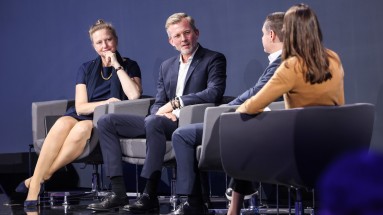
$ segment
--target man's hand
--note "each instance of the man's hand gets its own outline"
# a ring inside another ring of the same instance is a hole
[[[177,119],[177,117],[172,113],[173,109],[169,101],[168,103],[167,103],[158,109],[157,113],[155,114],[157,115],[164,116],[173,121],[176,121]]]
[[[162,115],[166,113],[170,113],[174,110],[173,109],[170,102],[167,103],[158,109],[157,113],[155,114],[158,115]]]
[[[174,114],[170,112],[170,113],[159,114],[157,113],[156,115],[164,116],[173,121],[176,121],[177,119],[177,118]]]

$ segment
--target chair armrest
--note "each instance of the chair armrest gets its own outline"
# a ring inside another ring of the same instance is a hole
[[[267,106],[270,110],[281,110],[285,109],[285,105],[284,101],[276,101],[278,102],[273,102]]]
[[[204,103],[202,104],[198,104],[186,106],[181,109],[180,108],[179,123],[179,127],[183,126],[184,125],[190,124],[203,122],[204,118],[205,109],[209,107],[212,107],[216,105],[213,103]]]
[[[143,98],[145,99],[129,100],[114,102],[110,103],[108,107],[108,113],[132,114],[134,115],[147,116],[150,112],[150,108],[152,104],[153,104],[155,99],[153,98]]]
[[[97,106],[94,111],[93,118],[93,126],[96,127],[97,127],[97,123],[100,117],[103,115],[108,113],[108,105],[99,105],[101,106]]]
[[[199,168],[202,170],[208,170],[223,171],[221,161],[219,139],[219,117],[222,113],[227,112],[231,112],[235,111],[238,105],[228,106],[210,107],[206,109],[204,117],[203,133],[201,149],[201,153],[196,155],[199,162]]]
[[[33,142],[34,142],[38,139],[44,138],[45,136],[45,131],[46,133],[44,121],[46,117],[46,116],[57,115],[62,115],[66,112],[67,108],[68,100],[51,100],[53,101],[33,102],[32,105],[32,128]]]

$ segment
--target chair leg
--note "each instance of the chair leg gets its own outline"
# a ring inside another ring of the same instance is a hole
[[[199,176],[200,178],[201,190],[202,198],[204,203],[208,209],[211,208],[211,200],[212,196],[211,191],[211,178],[209,172],[200,172]]]
[[[259,211],[258,210],[258,197],[255,193],[249,200],[250,201],[249,204],[249,210],[255,212]]]
[[[295,210],[295,215],[303,215],[304,213],[304,211],[302,199],[302,194],[300,189],[298,188],[296,188],[296,193]]]
[[[138,179],[139,181],[138,174],[138,164],[135,165],[136,174],[135,172],[136,187],[136,197],[138,200],[139,196],[139,186],[138,181],[139,183]]]
[[[229,181],[228,180],[229,176],[225,173],[225,186],[226,184],[225,189],[225,193],[229,187]],[[229,208],[231,203],[231,201],[227,199],[226,200],[226,208]]]
[[[276,201],[277,211],[277,215],[279,215],[279,186],[277,183],[276,188]]]
[[[289,185],[288,190],[288,206],[289,214],[291,214],[291,188]]]
[[[92,180],[92,187],[91,191],[92,193],[96,193],[97,194],[100,189],[99,190],[100,186],[100,176],[98,172],[98,164],[93,164],[92,167],[93,165]]]
[[[171,210],[174,211],[175,211],[180,202],[179,196],[176,193],[176,179],[177,171],[175,166],[173,166],[172,169],[171,190],[171,196],[169,200],[169,201],[171,205]]]
[[[62,204],[64,206],[68,206],[69,204],[68,197],[69,196],[65,194],[64,196],[64,200]]]
[[[259,182],[259,187],[258,191],[259,197],[259,207],[263,207],[263,202],[262,201],[263,195],[263,191],[262,184],[263,183]]]
[[[315,207],[315,189],[312,189],[312,208],[314,211]]]

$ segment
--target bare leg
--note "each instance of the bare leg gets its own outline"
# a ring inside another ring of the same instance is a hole
[[[43,178],[50,168],[62,147],[70,131],[77,122],[77,120],[71,117],[61,117],[53,126],[47,136],[45,140],[38,159],[34,172],[33,176],[31,178],[29,185],[29,190],[27,200],[36,200],[38,196],[40,189],[40,184],[44,178]]]
[[[240,213],[244,199],[244,195],[241,194],[237,192],[236,193],[233,189],[232,196],[232,200],[230,205],[228,211],[227,215],[240,215]]]
[[[82,154],[87,141],[90,137],[93,125],[91,120],[85,120],[77,123],[72,129],[66,139],[60,151],[50,168],[48,172],[45,174],[44,179],[48,179],[52,176],[54,172],[73,161]]]

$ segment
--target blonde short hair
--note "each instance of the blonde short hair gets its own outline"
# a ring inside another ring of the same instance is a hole
[[[117,34],[115,29],[114,28],[111,23],[105,22],[104,20],[100,19],[98,19],[95,24],[94,24],[90,27],[89,32],[90,39],[93,43],[92,37],[93,33],[97,31],[102,29],[106,29],[109,30],[116,39],[117,41],[118,39]]]
[[[180,22],[184,19],[186,19],[189,23],[193,30],[196,31],[197,29],[195,25],[195,22],[193,18],[187,14],[185,13],[176,13],[172,15],[167,19],[165,26],[165,28],[167,32],[169,37],[171,36],[169,35],[168,31],[167,31],[170,25],[176,24]]]

